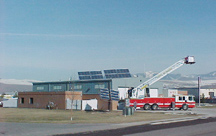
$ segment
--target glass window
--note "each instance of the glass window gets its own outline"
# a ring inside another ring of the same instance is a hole
[[[185,96],[183,96],[183,100],[185,100]]]
[[[74,89],[82,89],[82,85],[74,85]]]
[[[180,97],[179,96],[179,100],[182,100],[184,98]]]
[[[193,99],[193,97],[191,96],[189,96],[189,101],[192,101]]]
[[[95,84],[95,89],[100,89],[105,88],[105,85],[103,84],[97,84],[96,86]]]
[[[54,86],[53,88],[54,90],[58,90],[62,89],[62,86]]]
[[[33,104],[33,98],[30,98],[29,100],[29,104]]]
[[[42,86],[40,86],[35,89],[39,90],[44,90],[44,87]]]
[[[24,98],[21,98],[20,101],[21,104],[24,104]]]

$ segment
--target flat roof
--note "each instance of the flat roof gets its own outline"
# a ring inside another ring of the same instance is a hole
[[[96,79],[92,80],[75,80],[61,81],[50,81],[38,82],[34,82],[32,83],[33,85],[36,84],[34,85],[39,84],[51,84],[66,83],[79,83],[94,82],[105,82],[112,81],[112,79]]]

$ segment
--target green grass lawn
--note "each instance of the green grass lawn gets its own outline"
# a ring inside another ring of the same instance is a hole
[[[128,122],[147,121],[164,119],[173,118],[178,118],[184,116],[182,115],[169,115],[161,113],[151,113],[143,111],[141,112],[135,112],[134,115],[125,117],[126,116],[122,115],[122,111],[101,112],[97,111],[88,112],[84,111],[79,111],[63,110],[56,110],[36,109],[15,108],[0,108],[0,122],[12,122],[33,123],[124,123]],[[73,119],[71,122],[71,115]]]

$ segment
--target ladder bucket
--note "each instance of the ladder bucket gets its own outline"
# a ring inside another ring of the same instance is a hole
[[[185,58],[185,64],[194,64],[195,62],[194,56],[189,56]]]

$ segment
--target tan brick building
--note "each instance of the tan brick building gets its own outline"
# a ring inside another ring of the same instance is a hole
[[[64,92],[19,92],[18,95],[19,96],[18,101],[18,108],[40,108],[44,109],[48,107],[49,102],[53,102],[55,104],[55,108],[58,109],[66,109],[66,100],[69,99],[78,100],[82,100],[82,92],[76,92],[66,91]]]
[[[66,91],[64,92],[19,92],[18,97],[19,95],[18,102],[18,108],[35,108],[44,109],[48,108],[49,103],[52,102],[55,106],[52,108],[59,109],[66,109],[67,105],[67,99],[72,100],[70,99],[77,100],[84,100],[97,99],[98,101],[98,110],[108,110],[108,106],[109,104],[107,100],[104,100],[100,98],[99,94],[86,94],[82,95],[82,92],[78,92]],[[111,101],[110,106],[111,110],[117,110],[117,106],[118,102],[116,101]]]

